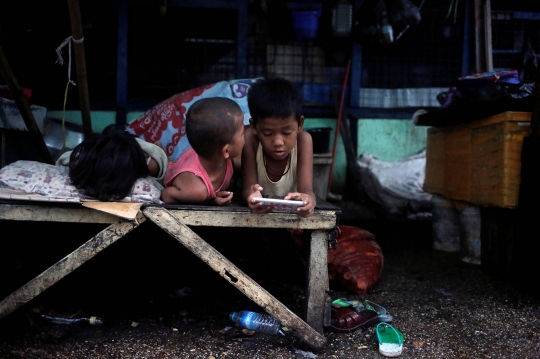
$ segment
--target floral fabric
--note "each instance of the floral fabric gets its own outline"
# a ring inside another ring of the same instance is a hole
[[[20,160],[6,166],[0,170],[0,197],[7,197],[11,198],[13,194],[24,194],[44,196],[46,201],[51,198],[60,199],[78,199],[81,201],[90,201],[95,199],[86,195],[72,185],[68,173],[68,167],[64,166],[57,166],[34,161],[28,161]],[[124,198],[121,202],[154,203],[160,204],[164,203],[160,199],[160,194],[163,187],[158,181],[151,177],[139,178],[135,183],[130,195]],[[40,197],[33,196],[28,199],[35,199]],[[2,196],[2,192],[7,195]]]

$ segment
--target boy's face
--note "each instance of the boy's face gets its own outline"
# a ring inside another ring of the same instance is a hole
[[[259,140],[266,155],[276,160],[281,160],[287,158],[297,142],[298,133],[302,130],[303,122],[303,116],[300,123],[295,119],[294,115],[285,118],[277,117],[272,117],[259,120],[256,126],[252,127],[255,135],[258,136]]]
[[[238,117],[235,121],[236,130],[231,143],[230,142],[229,150],[230,158],[234,158],[238,157],[241,153],[245,143],[244,131],[245,128],[243,122],[243,115]]]

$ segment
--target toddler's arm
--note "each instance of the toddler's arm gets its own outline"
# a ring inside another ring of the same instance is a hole
[[[161,200],[166,203],[170,204],[187,203],[202,203],[206,201],[208,197],[208,192],[202,180],[194,174],[190,172],[182,172],[174,178],[171,186],[164,188],[161,192]]]

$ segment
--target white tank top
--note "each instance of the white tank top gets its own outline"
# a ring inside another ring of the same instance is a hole
[[[279,181],[275,182],[271,181],[268,177],[264,163],[263,151],[260,143],[259,143],[256,156],[257,168],[258,182],[263,188],[262,195],[271,198],[283,198],[288,192],[297,192],[297,145],[293,148],[289,159],[290,163],[289,171],[282,176]]]

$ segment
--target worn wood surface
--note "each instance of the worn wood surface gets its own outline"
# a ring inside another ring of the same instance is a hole
[[[135,228],[146,219],[140,214],[137,221],[129,221],[121,219],[97,234],[71,253],[63,258],[43,272],[14,292],[0,302],[0,319],[4,317],[31,300],[40,294],[76,269]]]
[[[112,214],[119,217],[127,219],[132,220],[136,217],[138,212],[142,205],[142,203],[111,202],[84,202],[81,204],[85,207]]]
[[[329,289],[328,270],[327,258],[328,242],[329,233],[324,231],[312,231],[309,252],[308,273],[306,293],[306,321],[315,329],[322,334],[324,330],[325,309],[327,294]]]
[[[0,203],[0,220],[34,221],[51,222],[86,223],[108,224],[118,222],[118,217],[114,215],[83,207],[79,204],[63,204],[34,202],[26,203],[11,202],[13,203]]]
[[[181,210],[169,209],[170,213],[181,220],[184,224],[194,226],[233,227],[266,228],[312,229],[330,230],[336,226],[336,211],[320,211],[307,218],[303,218],[293,213],[271,213],[262,215],[249,212],[229,211],[216,211],[194,210],[189,209]]]
[[[247,206],[222,206],[156,205],[143,205],[142,208],[149,207],[166,208],[185,224],[192,226],[237,227],[264,228],[319,229],[331,230],[336,226],[337,216],[340,212],[340,208],[328,205],[328,209],[317,209],[313,215],[307,218],[303,218],[293,213],[284,213],[276,212],[263,215],[251,213]],[[77,203],[56,203],[0,201],[0,220],[48,221],[57,222],[98,223],[113,223],[117,221],[118,216],[84,207]]]
[[[315,330],[280,302],[273,296],[206,242],[183,223],[181,218],[177,217],[165,208],[149,207],[142,210],[145,216],[172,236],[201,259],[230,283],[280,321],[309,346],[317,349],[323,347],[326,343],[326,338]],[[324,234],[316,234],[314,242],[324,241]]]
[[[466,123],[460,123],[452,126],[434,127],[428,129],[428,134],[426,158],[426,171],[424,187],[425,191],[438,194],[452,200],[464,201],[479,206],[492,206],[506,208],[513,208],[517,206],[520,182],[521,156],[521,150],[523,139],[530,131],[531,112],[522,112],[508,111],[486,118]]]

